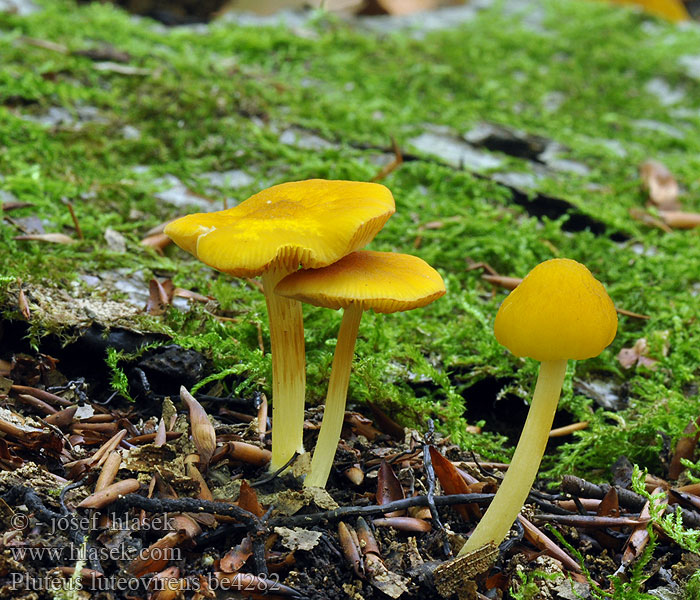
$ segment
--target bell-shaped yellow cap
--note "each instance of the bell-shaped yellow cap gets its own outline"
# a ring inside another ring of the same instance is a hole
[[[617,317],[614,305],[603,286],[584,265],[569,259],[551,259],[536,266],[502,303],[495,320],[494,327],[496,339],[518,357],[528,357],[541,361],[568,359],[585,359],[599,355],[614,339],[617,328]]]
[[[213,268],[236,276],[253,277],[276,265],[290,271],[303,267],[315,268],[331,264],[343,256],[367,244],[378,233],[395,210],[393,196],[386,186],[374,183],[322,180],[317,179],[280,184],[261,191],[233,208],[217,212],[192,214],[176,220],[167,225],[164,231],[179,246]]]
[[[405,254],[371,251],[357,251],[324,268],[303,270],[288,275],[276,286],[275,293],[317,306],[335,309],[345,308],[352,304],[359,304],[363,310],[373,310],[380,313],[389,313],[408,310],[424,306],[445,294],[444,283],[439,273],[420,258]]]

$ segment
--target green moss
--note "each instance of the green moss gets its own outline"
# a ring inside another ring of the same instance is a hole
[[[377,402],[403,423],[419,425],[432,416],[453,439],[491,459],[505,459],[514,440],[506,440],[490,422],[481,436],[465,434],[464,406],[495,399],[474,397],[469,388],[485,379],[503,381],[507,391],[528,399],[536,376],[536,363],[514,359],[492,337],[492,321],[504,293],[486,284],[469,264],[486,262],[504,275],[523,276],[539,261],[561,255],[584,262],[605,283],[618,306],[651,317],[645,321],[621,316],[617,340],[600,358],[572,365],[561,405],[574,420],[589,420],[592,425],[549,453],[544,464],[549,475],[578,471],[594,477],[616,459],[609,447],[652,470],[660,472],[666,440],[674,442],[700,407],[695,383],[700,373],[700,344],[698,338],[700,244],[697,230],[665,234],[631,219],[628,210],[644,205],[637,174],[638,163],[650,156],[666,162],[686,190],[683,200],[688,210],[700,210],[700,116],[700,82],[688,76],[679,59],[699,42],[696,28],[680,28],[625,10],[593,2],[546,2],[539,29],[497,5],[457,28],[417,36],[410,32],[374,32],[319,13],[303,30],[212,23],[208,36],[186,28],[168,31],[101,3],[77,7],[65,0],[45,0],[43,11],[28,17],[0,14],[0,147],[0,188],[33,205],[10,213],[11,219],[40,215],[46,230],[76,235],[63,197],[73,202],[85,240],[69,246],[14,240],[19,231],[10,224],[0,230],[4,258],[0,273],[0,304],[5,318],[18,318],[16,277],[29,286],[115,300],[124,299],[119,290],[92,291],[79,282],[81,275],[116,271],[173,278],[175,284],[216,298],[218,308],[195,306],[187,312],[169,310],[163,317],[132,317],[134,327],[168,333],[178,344],[204,352],[211,360],[213,380],[221,378],[228,390],[247,394],[269,384],[269,362],[258,343],[258,330],[269,351],[264,299],[254,287],[212,272],[173,247],[162,257],[138,244],[148,229],[184,211],[156,198],[159,177],[173,173],[194,191],[220,202],[221,193],[210,190],[201,173],[240,169],[253,176],[251,185],[224,194],[238,200],[275,182],[312,177],[370,180],[393,135],[403,149],[429,125],[445,126],[459,136],[484,119],[553,139],[567,148],[566,157],[588,166],[588,175],[546,171],[537,190],[562,199],[606,228],[606,235],[569,231],[570,216],[536,219],[537,197],[529,208],[514,203],[510,190],[488,178],[442,164],[439,158],[415,153],[385,181],[396,197],[398,211],[371,246],[375,249],[416,253],[440,270],[449,293],[428,308],[404,314],[363,316],[349,393],[350,403]],[[339,314],[306,307],[309,402],[324,399]],[[628,394],[626,407],[612,414],[576,392],[575,379],[605,378]],[[129,66],[149,70],[148,76],[99,71],[90,59],[72,52],[109,44],[130,54]],[[649,338],[657,368],[622,370],[614,357],[641,337]],[[679,106],[665,106],[645,85],[655,77],[686,93]],[[279,134],[291,126],[329,141],[320,149],[284,144]],[[31,334],[36,342],[46,331],[60,331],[64,321],[34,315]],[[103,238],[107,227],[120,231],[127,241],[127,253],[114,252]],[[58,106],[74,121],[46,126],[33,121]],[[507,170],[534,174],[532,162],[499,154]],[[64,44],[67,54],[30,44],[26,37]],[[680,137],[647,129],[639,120],[675,127]],[[137,137],[123,135],[126,125],[138,131]]]

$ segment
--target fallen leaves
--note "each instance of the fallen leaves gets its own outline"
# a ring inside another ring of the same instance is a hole
[[[192,438],[199,454],[199,462],[206,469],[216,449],[216,435],[213,427],[206,412],[199,402],[182,386],[180,390],[180,397],[189,410],[189,416]]]
[[[617,356],[617,360],[624,369],[629,369],[635,366],[642,366],[653,369],[658,361],[648,356],[649,350],[646,338],[639,338],[632,347],[621,349]]]
[[[700,226],[700,213],[685,212],[681,210],[682,206],[679,199],[680,191],[679,185],[670,170],[663,164],[655,160],[648,160],[640,165],[640,175],[643,189],[646,193],[651,207],[656,210],[659,218],[634,206],[630,211],[630,215],[635,219],[648,225],[656,227],[668,233],[675,229],[691,229]]]
[[[27,234],[15,236],[13,239],[20,241],[37,241],[49,243],[68,245],[76,243],[76,240],[67,235],[60,233],[44,233],[40,234]]]
[[[679,192],[679,187],[677,182],[671,173],[665,165],[655,160],[646,160],[640,167],[640,173],[643,189],[647,192],[650,202],[658,208],[665,210],[676,210],[681,207],[678,200]]]

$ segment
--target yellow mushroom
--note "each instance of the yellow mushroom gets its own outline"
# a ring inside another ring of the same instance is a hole
[[[325,487],[331,469],[342,427],[348,385],[355,343],[363,310],[372,310],[381,313],[391,313],[425,306],[446,293],[440,274],[422,260],[414,256],[387,252],[359,251],[350,254],[332,265],[319,269],[302,270],[287,276],[274,288],[277,294],[326,308],[344,309],[333,361],[322,423],[312,460],[311,469],[304,482],[305,487]]]
[[[530,409],[510,466],[490,506],[459,554],[463,555],[490,543],[497,545],[504,539],[525,501],[533,484],[546,446],[566,371],[568,358],[580,360],[597,356],[613,341],[617,328],[617,317],[613,303],[601,283],[595,279],[584,265],[569,259],[553,259],[537,265],[502,303],[495,320],[494,329],[497,340],[517,356],[532,358],[541,362],[539,374]]]
[[[318,179],[280,184],[259,192],[233,208],[218,212],[193,214],[176,220],[166,226],[165,232],[178,245],[214,269],[239,277],[262,276],[269,318],[272,361],[272,384],[273,418],[271,471],[280,468],[297,452],[303,453],[303,432],[305,381],[304,337],[301,307],[298,302],[274,294],[273,290],[280,280],[300,267],[317,268],[330,264],[371,241],[395,210],[394,200],[390,191],[380,184],[345,181],[331,181]]]

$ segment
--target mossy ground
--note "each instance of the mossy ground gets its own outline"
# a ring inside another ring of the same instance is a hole
[[[525,400],[535,380],[536,364],[514,358],[492,336],[492,322],[503,294],[481,280],[479,270],[468,270],[468,261],[488,263],[504,275],[523,276],[538,262],[558,255],[584,262],[607,287],[617,306],[650,316],[646,321],[621,316],[617,340],[598,358],[571,366],[562,405],[568,420],[590,420],[592,425],[549,453],[545,465],[551,475],[575,471],[595,478],[621,454],[659,474],[669,447],[700,409],[697,384],[700,367],[700,239],[697,230],[665,233],[630,219],[629,209],[645,204],[636,169],[647,157],[661,160],[679,177],[686,209],[700,212],[700,81],[688,75],[681,58],[700,43],[700,28],[677,27],[631,11],[580,0],[542,2],[540,22],[534,27],[499,4],[452,29],[414,35],[409,31],[376,31],[319,13],[301,28],[213,23],[206,29],[168,30],[101,4],[79,7],[58,0],[42,2],[43,11],[27,17],[0,14],[0,188],[33,205],[12,213],[12,218],[39,215],[47,230],[72,234],[72,220],[61,198],[72,200],[86,239],[72,246],[13,240],[20,232],[6,221],[0,231],[4,316],[18,319],[16,277],[31,285],[67,289],[74,295],[120,298],[115,291],[90,291],[78,277],[118,269],[173,277],[175,284],[217,298],[221,314],[237,320],[221,324],[200,306],[183,313],[173,308],[163,317],[138,317],[138,326],[170,333],[177,343],[206,352],[216,372],[234,368],[239,394],[269,383],[269,364],[258,348],[258,324],[267,340],[264,300],[255,287],[209,271],[173,246],[162,257],[138,244],[146,230],[184,211],[156,198],[157,178],[173,173],[191,189],[220,201],[224,194],[239,200],[272,183],[315,177],[369,180],[395,139],[403,149],[429,126],[446,126],[460,135],[485,120],[553,139],[569,148],[567,158],[587,166],[587,173],[546,171],[536,190],[565,200],[577,211],[605,226],[605,232],[567,231],[567,214],[556,220],[535,218],[486,172],[478,176],[419,152],[383,181],[394,192],[398,210],[370,247],[417,254],[436,267],[446,280],[448,295],[427,308],[402,315],[364,315],[349,393],[350,402],[375,401],[404,423],[418,424],[431,416],[457,441],[497,460],[509,455],[496,423],[486,423],[482,435],[465,434],[465,407],[495,401],[469,391],[476,383],[494,379]],[[305,308],[310,403],[323,400],[340,315],[316,308]],[[146,75],[99,71],[90,58],[70,53],[106,44],[131,54],[129,65],[148,70]],[[602,378],[627,395],[626,405],[618,411],[604,410],[571,383]],[[650,340],[657,368],[622,370],[615,355],[642,336]],[[201,173],[241,169],[253,177],[250,185],[213,195]],[[49,126],[26,120],[54,107],[66,108],[78,121],[80,107],[96,107],[99,119]],[[292,126],[329,141],[320,148],[284,143],[280,134]],[[646,86],[655,77],[684,92],[677,104],[667,105]],[[109,226],[127,238],[127,252],[112,251],[102,235]],[[531,162],[499,154],[506,171],[533,173]],[[31,331],[35,336],[60,327],[35,312]],[[26,36],[67,46],[67,54],[28,43]],[[125,126],[133,126],[139,135],[125,135]],[[667,331],[668,355],[660,350]],[[439,220],[440,228],[422,227]]]

